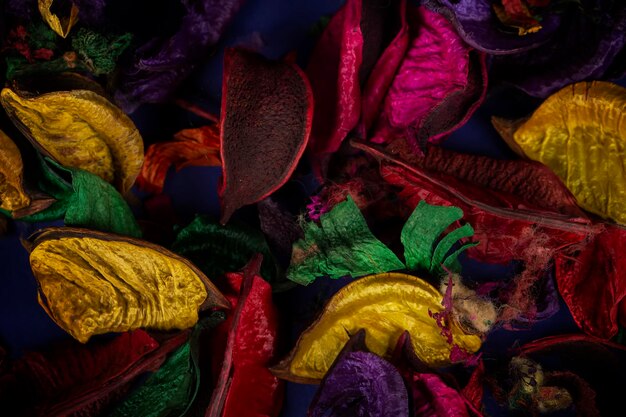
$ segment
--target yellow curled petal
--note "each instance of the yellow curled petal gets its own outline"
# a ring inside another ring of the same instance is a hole
[[[321,380],[349,338],[361,329],[366,331],[366,345],[370,351],[381,356],[390,355],[393,351],[399,338],[404,331],[408,331],[416,354],[423,362],[435,367],[449,364],[452,346],[442,334],[436,321],[429,313],[438,313],[443,311],[442,296],[435,288],[420,278],[400,273],[386,273],[364,277],[354,281],[341,289],[328,303],[319,319],[303,333],[288,358],[272,370],[279,377],[301,382],[313,382]],[[465,334],[456,324],[450,323],[454,344],[471,353],[475,352],[481,347],[481,340],[478,336]]]
[[[30,205],[30,199],[24,191],[22,186],[23,164],[19,150],[13,142],[4,132],[0,131],[0,208],[10,211],[21,209]]]
[[[30,98],[23,97],[10,89],[6,88],[1,91],[0,98],[3,106],[11,118],[27,137],[32,141],[44,152],[65,166],[83,169],[97,175],[106,181],[114,183],[123,195],[132,187],[143,162],[143,141],[135,125],[122,111],[100,95],[88,90],[77,90],[53,92]]]
[[[521,151],[529,158],[543,163],[554,171],[577,199],[580,206],[586,210],[626,225],[626,89],[608,82],[581,82],[564,88],[547,99],[533,114],[530,118],[517,127],[511,138],[514,142],[513,147]]]
[[[42,17],[54,32],[65,39],[73,26],[77,23],[79,10],[77,6],[72,3],[69,17],[65,18],[60,18],[55,14],[52,13],[51,8],[54,0],[38,0],[38,7]]]
[[[85,343],[91,336],[111,332],[121,332],[142,328],[163,330],[182,329],[192,327],[198,321],[198,311],[201,307],[214,306],[227,307],[228,302],[201,272],[188,261],[160,247],[139,240],[81,229],[63,228],[52,228],[45,231],[37,237],[30,255],[30,264],[39,285],[39,302],[57,324],[79,341]]]

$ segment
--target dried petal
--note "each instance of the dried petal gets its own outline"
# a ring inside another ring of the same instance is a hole
[[[104,98],[93,92],[84,90],[62,91],[44,94],[31,98],[22,96],[5,87],[1,94],[2,105],[13,121],[32,142],[44,153],[50,156],[64,166],[83,169],[97,175],[108,182],[114,183],[123,195],[130,189],[140,171],[143,160],[143,141],[133,122],[120,110]]]
[[[77,23],[79,11],[78,7],[72,2],[70,13],[68,17],[60,17],[55,14],[53,14],[51,10],[54,0],[38,0],[38,7],[42,17],[48,24],[53,31],[63,38],[66,38],[73,26]]]
[[[216,367],[216,384],[210,406],[206,413],[206,417],[277,417],[281,409],[284,384],[269,371],[268,364],[277,351],[278,312],[272,301],[272,291],[270,285],[258,275],[261,257],[255,257],[244,269],[243,273],[230,273],[225,276],[229,289],[224,293],[233,307],[226,321],[217,328],[213,340],[214,363]]]
[[[385,93],[405,52],[408,42],[408,29],[406,25],[406,1],[362,0],[348,0],[344,6],[333,16],[317,44],[309,60],[307,74],[310,78],[315,97],[315,114],[310,143],[310,149],[316,155],[332,153],[338,150],[342,142],[358,123],[363,104],[363,122],[368,129],[372,124]]]
[[[460,207],[463,211],[465,220],[475,229],[475,239],[482,243],[468,249],[468,254],[476,259],[491,263],[507,263],[515,259],[522,259],[529,265],[535,265],[542,271],[545,265],[536,265],[537,255],[544,257],[544,251],[548,252],[547,261],[555,253],[562,250],[569,253],[581,248],[592,237],[599,232],[599,228],[591,223],[588,218],[579,218],[548,211],[538,211],[521,207],[509,208],[505,200],[490,198],[488,193],[478,187],[449,175],[433,173],[418,166],[410,164],[386,152],[364,145],[358,146],[381,160],[381,174],[384,180],[401,189],[399,196],[413,210],[422,199],[432,205]]]
[[[46,352],[29,352],[12,364],[11,371],[0,378],[0,401],[3,406],[3,411],[13,416],[33,416],[73,415],[75,413],[82,415],[101,415],[102,411],[122,394],[128,391],[130,385],[140,374],[157,369],[165,359],[166,355],[184,342],[188,335],[184,332],[167,339],[161,345],[141,329],[133,332],[125,333],[103,343],[91,343],[85,346],[74,343],[56,348]]]
[[[442,15],[431,11],[423,7],[410,8],[410,23],[414,25],[413,39],[387,94],[381,115],[371,140],[378,143],[387,143],[398,137],[407,137],[415,145],[422,145],[428,141],[436,142],[467,121],[483,99],[486,91],[486,68],[483,56],[475,52],[463,42],[450,22]]]
[[[626,260],[623,255],[626,248],[626,230],[615,226],[607,226],[606,230],[601,233],[591,242],[575,257],[563,255],[558,255],[555,260],[556,270],[556,280],[561,294],[578,326],[585,332],[591,335],[606,339],[610,338],[617,334],[619,321],[626,323],[624,312],[626,292],[626,281],[624,277],[626,269]]]
[[[65,227],[45,229],[31,237],[32,244],[30,258],[31,267],[39,285],[39,302],[56,323],[78,340],[84,343],[94,334],[126,331],[143,327],[164,330],[189,328],[198,321],[198,308],[227,307],[226,301],[204,274],[186,260],[163,248],[140,240],[86,230]]]
[[[0,208],[5,210],[12,211],[27,207],[30,203],[30,198],[25,192],[22,185],[23,167],[21,156],[18,148],[8,136],[4,132],[0,131]]]
[[[626,125],[623,121],[626,110],[626,89],[611,83],[601,82],[583,82],[566,87],[550,97],[524,122],[516,129],[510,138],[504,137],[518,150],[531,159],[544,163],[556,173],[570,190],[582,208],[606,218],[622,223],[626,223],[626,174],[624,167],[626,160],[623,143],[626,138]]]
[[[216,44],[244,2],[244,0],[180,0],[185,13],[176,32],[168,38],[152,39],[137,50],[131,67],[122,73],[119,90],[115,92],[115,101],[129,114],[142,104],[163,102],[170,98],[180,85],[191,73],[198,63],[209,55],[212,47]]]
[[[321,216],[319,227],[315,222],[309,222],[304,229],[305,237],[294,244],[290,266],[287,275],[289,279],[303,285],[308,285],[318,277],[327,276],[337,279],[346,276],[358,277],[374,273],[378,273],[404,269],[404,264],[397,258],[395,254],[372,234],[368,227],[364,217],[350,196],[346,200],[334,207],[332,211]]]
[[[199,340],[203,332],[217,325],[225,319],[223,312],[214,312],[211,316],[201,320],[194,330],[190,340],[170,355],[160,368],[147,379],[143,385],[133,392],[107,416],[112,417],[133,417],[137,416],[170,417],[186,415],[198,393],[200,385]]]
[[[349,352],[338,358],[324,378],[309,410],[308,416],[313,417],[371,416],[400,417],[409,417],[407,391],[402,378],[394,366],[377,355],[366,352]]]
[[[144,158],[143,166],[137,180],[137,185],[145,191],[156,193],[162,192],[169,166],[174,165],[177,170],[190,166],[220,166],[220,134],[218,126],[214,125],[191,129],[185,129],[174,135],[175,141],[163,142],[150,145]]]
[[[245,205],[256,203],[271,194],[286,182],[293,172],[306,147],[311,127],[313,106],[313,97],[307,78],[295,64],[284,62],[270,62],[250,53],[231,49],[226,52],[221,118],[221,158],[223,165],[223,175],[220,193],[222,200],[222,223],[226,223],[234,211]]]
[[[374,353],[382,356],[392,354],[399,336],[406,330],[412,335],[413,346],[419,358],[429,366],[442,366],[450,363],[450,354],[453,344],[470,353],[476,352],[481,347],[481,340],[478,336],[466,334],[453,322],[448,323],[453,340],[450,344],[432,315],[443,312],[442,295],[433,287],[418,277],[397,273],[388,273],[365,277],[352,282],[335,294],[326,306],[320,318],[303,333],[289,356],[273,369],[276,375],[291,380],[302,382],[315,382],[323,377],[347,340],[361,328],[365,329],[367,334],[366,341],[367,347]]]

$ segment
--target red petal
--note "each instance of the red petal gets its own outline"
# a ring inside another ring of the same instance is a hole
[[[306,147],[311,128],[313,105],[313,96],[307,79],[302,71],[294,64],[282,62],[271,62],[251,53],[229,49],[225,55],[225,67],[222,96],[221,123],[221,158],[223,165],[223,176],[220,191],[222,207],[222,223],[226,223],[235,210],[246,205],[256,203],[280,188],[291,176]]]
[[[271,286],[257,274],[259,265],[254,266],[252,261],[245,269],[243,273],[230,273],[225,276],[229,287],[225,294],[233,306],[226,320],[216,328],[213,339],[214,368],[220,370],[216,377],[216,384],[207,417],[270,417],[278,415],[282,405],[283,383],[269,371],[268,364],[273,358],[277,348],[278,313],[272,302]]]

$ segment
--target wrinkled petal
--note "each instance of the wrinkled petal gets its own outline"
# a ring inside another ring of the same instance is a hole
[[[48,93],[33,97],[23,96],[5,87],[1,94],[2,104],[12,120],[38,149],[64,166],[83,169],[99,176],[106,181],[114,183],[123,195],[129,191],[141,169],[143,161],[143,140],[133,122],[119,109],[103,97],[91,91],[83,90],[63,91]]]
[[[159,246],[135,239],[82,229],[64,227],[45,229],[31,237],[30,265],[39,285],[39,302],[54,321],[76,339],[84,343],[93,335],[114,332],[120,332],[145,327],[163,330],[184,329],[192,326],[198,321],[198,310],[210,307],[227,307],[226,301],[212,283],[190,262]]]
[[[243,273],[230,273],[225,276],[228,288],[224,293],[233,307],[225,322],[218,326],[212,339],[213,347],[214,376],[216,384],[210,406],[206,413],[207,417],[277,417],[282,407],[283,383],[269,371],[268,365],[277,351],[278,344],[278,312],[272,301],[272,291],[270,285],[258,275],[261,257],[255,257],[244,269]]]
[[[334,295],[325,307],[321,315],[300,337],[292,353],[272,370],[280,377],[299,382],[310,382],[319,381],[325,374],[349,338],[361,329],[366,329],[366,345],[370,351],[380,356],[390,355],[394,350],[399,336],[406,330],[411,334],[417,356],[425,363],[431,366],[442,366],[450,363],[450,354],[453,344],[471,354],[480,348],[481,340],[478,336],[465,334],[454,322],[449,323],[449,333],[443,335],[434,315],[443,312],[442,295],[432,286],[420,278],[400,273],[386,273],[362,278],[351,282]]]
[[[591,335],[606,339],[613,337],[618,331],[618,323],[626,323],[624,312],[624,297],[626,297],[626,264],[623,254],[626,249],[626,230],[615,226],[608,227],[583,249],[579,255],[575,257],[563,255],[556,256],[556,278],[559,290],[575,321],[582,330]]]
[[[413,39],[390,87],[384,102],[382,112],[371,141],[379,143],[388,143],[399,137],[405,137],[415,146],[422,145],[428,141],[436,142],[465,122],[482,101],[486,90],[486,68],[483,56],[474,52],[464,43],[448,20],[442,15],[422,7],[410,9],[411,22],[413,26]]]
[[[26,207],[30,204],[30,198],[25,192],[22,184],[23,176],[23,165],[21,155],[19,150],[15,144],[4,132],[0,131],[0,208],[9,211],[17,210]]]
[[[120,85],[115,95],[116,102],[128,113],[133,112],[140,104],[166,101],[171,96],[181,83],[192,71],[198,61],[202,59],[217,42],[245,0],[201,0],[197,1],[181,0],[186,12],[182,20],[178,31],[168,39],[149,43],[138,49],[132,66],[124,72]]]
[[[548,41],[553,34],[558,30],[561,20],[560,16],[556,13],[544,15],[541,23],[542,29],[538,32],[520,36],[516,33],[508,33],[503,31],[501,25],[492,8],[493,0],[426,0],[424,4],[431,9],[443,14],[451,20],[459,34],[466,43],[479,50],[491,54],[512,54],[535,48]]]
[[[626,153],[623,148],[626,137],[626,125],[624,117],[626,110],[626,89],[610,83],[600,82],[583,82],[565,88],[550,97],[535,111],[531,117],[514,128],[510,136],[503,131],[505,140],[519,153],[529,158],[543,163],[552,169],[571,191],[582,208],[606,218],[612,219],[620,223],[626,223]]]
[[[332,211],[321,216],[319,227],[315,222],[309,222],[304,229],[305,238],[294,243],[290,266],[287,272],[288,279],[303,285],[308,285],[319,277],[326,276],[335,279],[347,276],[358,277],[374,273],[378,273],[404,269],[404,265],[397,256],[371,233],[363,216],[350,196],[347,200],[334,207]]]
[[[349,352],[335,362],[323,380],[317,394],[310,407],[308,416],[313,417],[372,416],[409,417],[407,390],[399,373],[391,364],[375,354],[366,352]]]

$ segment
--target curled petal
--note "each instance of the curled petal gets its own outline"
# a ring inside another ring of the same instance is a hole
[[[394,366],[377,355],[367,352],[349,352],[339,358],[324,378],[309,410],[308,417],[370,416],[409,417],[407,390],[401,376]]]
[[[133,122],[119,109],[103,97],[91,91],[83,90],[61,91],[48,93],[33,97],[22,96],[10,89],[6,88],[2,90],[0,98],[3,106],[15,124],[43,153],[48,155],[64,166],[83,169],[97,175],[108,182],[114,183],[120,192],[124,194],[129,191],[141,169],[143,161],[143,141]]]
[[[206,277],[188,261],[163,248],[140,240],[86,230],[65,227],[46,229],[31,237],[30,264],[39,285],[39,302],[56,323],[78,340],[84,343],[92,336],[98,334],[126,331],[143,327],[165,330],[189,328],[197,322],[199,308],[218,307],[227,307],[226,300]]]
[[[51,10],[54,0],[38,0],[38,6],[42,17],[48,24],[53,31],[63,38],[66,38],[73,26],[77,23],[79,15],[79,9],[73,2],[70,11],[70,15],[67,17],[61,18],[55,14],[53,14]]]
[[[348,339],[360,329],[366,329],[366,346],[374,353],[381,356],[388,355],[392,353],[401,334],[406,330],[411,334],[416,354],[422,361],[431,366],[442,366],[450,363],[450,355],[452,344],[472,354],[480,348],[481,340],[478,336],[465,334],[454,321],[449,323],[449,337],[443,335],[434,315],[443,311],[442,296],[434,287],[417,277],[398,273],[388,273],[365,277],[351,282],[336,293],[325,307],[320,317],[303,333],[289,356],[273,369],[278,376],[295,381],[317,381],[324,376]]]
[[[503,135],[516,151],[529,158],[543,163],[552,169],[574,195],[582,208],[606,218],[612,219],[620,223],[626,223],[626,152],[623,145],[626,140],[626,125],[625,121],[626,105],[626,89],[611,83],[601,82],[583,82],[566,87],[546,100],[533,114],[529,119],[514,127],[512,133]]]
[[[5,210],[12,211],[27,207],[30,203],[30,198],[25,192],[22,185],[23,169],[23,165],[21,155],[18,148],[8,136],[4,132],[0,131],[0,208]]]
[[[486,90],[486,69],[483,55],[475,53],[464,43],[448,20],[442,15],[421,7],[411,9],[411,22],[415,25],[413,39],[390,87],[384,102],[382,112],[371,141],[379,143],[387,143],[398,137],[406,137],[416,145],[422,145],[428,141],[436,142],[465,122],[482,101]]]

